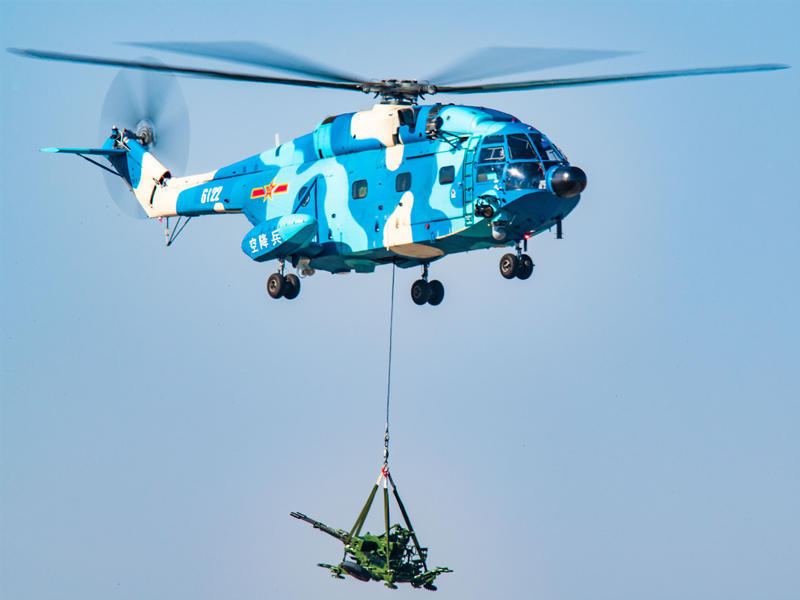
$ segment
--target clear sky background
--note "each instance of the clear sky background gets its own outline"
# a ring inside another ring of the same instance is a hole
[[[477,96],[465,100],[511,113],[546,132],[589,177],[588,189],[565,225],[564,241],[547,232],[530,242],[537,270],[528,282],[502,280],[497,270],[501,249],[447,257],[432,268],[448,291],[440,308],[413,306],[407,290],[419,270],[398,271],[391,468],[432,563],[455,569],[440,579],[437,598],[528,597],[554,599],[797,599],[800,595],[800,380],[798,149],[800,88],[797,2],[299,2],[282,3],[1,3],[2,45],[131,58],[142,54],[116,41],[243,40],[266,42],[368,77],[424,77],[474,49],[494,45],[633,50],[635,55],[531,74],[546,77],[767,62],[792,63],[789,71]],[[115,69],[27,60],[0,54],[2,303],[0,595],[8,599],[325,598],[403,597],[428,593],[332,579],[314,563],[340,560],[341,544],[287,515],[297,509],[342,529],[351,526],[381,466],[390,272],[307,278],[297,301],[271,301],[263,286],[273,267],[250,262],[239,247],[249,225],[241,215],[196,219],[172,248],[164,248],[161,224],[127,219],[107,197],[99,170],[74,157],[39,154],[40,146],[99,144],[97,119]],[[305,133],[326,116],[370,107],[371,98],[353,93],[182,79],[192,122],[189,172],[208,171],[272,146],[276,131],[284,141]],[[175,63],[224,66],[212,61],[171,59]],[[377,513],[367,527],[380,530]]]

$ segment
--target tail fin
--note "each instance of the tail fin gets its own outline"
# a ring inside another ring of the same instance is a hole
[[[104,146],[105,148],[111,142],[114,148],[120,148],[128,151],[125,155],[108,158],[130,187],[144,211],[150,217],[158,216],[153,209],[153,197],[158,187],[163,187],[172,176],[169,170],[161,163],[155,157],[140,140],[137,134],[125,128],[121,134],[115,130]]]

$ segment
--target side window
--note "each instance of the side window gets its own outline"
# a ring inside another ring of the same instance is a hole
[[[485,146],[481,148],[479,155],[478,162],[496,162],[505,161],[505,151],[503,146]]]
[[[357,180],[352,185],[352,199],[361,199],[367,196],[367,180]]]
[[[451,183],[454,181],[455,173],[455,166],[446,166],[439,169],[439,184],[445,184]]]
[[[396,177],[396,192],[404,192],[410,189],[411,185],[411,175],[408,171],[403,173],[399,173]]]
[[[303,186],[298,195],[299,204],[298,202],[298,208],[303,207],[307,205],[309,201],[310,195],[308,186]]]

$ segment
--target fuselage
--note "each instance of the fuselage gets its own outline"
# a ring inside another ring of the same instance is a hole
[[[379,104],[371,110],[328,117],[311,133],[211,173],[174,179],[152,195],[153,215],[196,215],[242,212],[254,227],[244,238],[241,249],[254,260],[287,259],[329,272],[372,271],[376,264],[394,262],[403,267],[430,262],[446,254],[482,248],[509,245],[547,229],[565,217],[578,204],[580,189],[566,194],[551,181],[553,172],[568,166],[566,158],[541,132],[509,115],[491,109],[451,105],[410,106]]]

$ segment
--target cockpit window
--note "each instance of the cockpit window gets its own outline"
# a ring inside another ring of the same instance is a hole
[[[485,146],[481,148],[479,155],[478,162],[484,162],[505,161],[505,151],[503,146]]]
[[[475,171],[475,184],[482,188],[491,187],[502,190],[540,190],[547,169],[566,160],[557,148],[542,134],[531,127],[530,133],[510,133],[506,135],[493,135],[484,137],[477,157]]]
[[[530,133],[531,137],[543,160],[548,161],[556,161],[560,162],[564,160],[560,153],[558,151],[551,143],[551,142],[539,133]]]
[[[506,189],[510,190],[529,189],[534,189],[538,187],[543,174],[541,163],[537,162],[522,162],[509,164],[506,170]]]
[[[511,160],[538,160],[538,157],[530,140],[525,134],[510,134],[507,138],[510,156]]]

